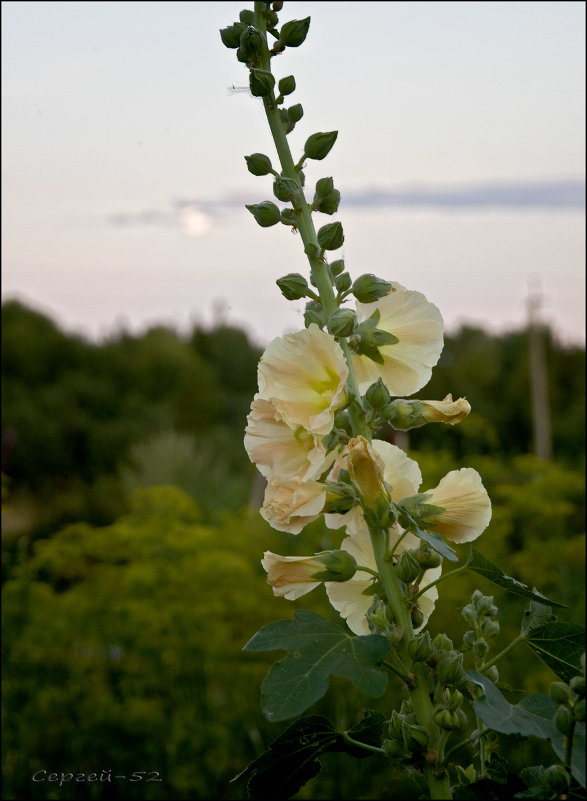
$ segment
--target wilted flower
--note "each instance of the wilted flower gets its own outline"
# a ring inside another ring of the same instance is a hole
[[[382,468],[383,479],[391,488],[391,497],[393,501],[397,502],[417,492],[422,480],[420,469],[417,463],[408,457],[403,450],[391,444],[381,440],[374,440],[370,443],[365,443],[364,452],[371,457],[378,470]],[[325,514],[325,521],[328,527],[335,528],[346,526],[348,533],[352,535],[366,527],[361,508],[357,506],[345,514]],[[345,449],[337,459],[329,476],[329,481],[336,481],[341,469],[348,468],[348,449]],[[350,440],[349,447],[354,440]],[[364,440],[360,437],[355,440]]]
[[[393,396],[410,395],[422,388],[430,380],[432,368],[436,365],[443,347],[443,321],[438,308],[417,291],[410,290],[392,281],[392,287],[388,294],[373,303],[356,303],[357,319],[359,324],[371,317],[377,309],[380,314],[378,328],[394,335],[399,340],[394,344],[380,346],[379,351],[384,360],[383,364],[378,364],[366,355],[353,355],[352,359],[360,391],[364,392],[380,375]]]
[[[489,524],[492,515],[490,499],[478,473],[472,467],[448,472],[435,488],[426,492],[427,497],[425,503],[435,507],[442,507],[441,513],[433,509],[428,515],[424,506],[426,527],[457,543],[471,542],[479,536]]]
[[[265,491],[264,504],[260,511],[261,516],[274,528],[281,531],[297,534],[308,524],[319,517],[323,509],[326,497],[325,485],[315,481],[302,481],[295,478],[287,481],[276,480],[270,481]]]
[[[259,392],[258,397],[273,404],[280,418],[289,426],[295,429],[299,426],[312,434],[325,435],[332,429],[335,411],[346,402],[345,384],[348,374],[348,369],[342,349],[333,336],[322,330],[313,322],[308,328],[273,340],[268,346],[260,361],[258,371]]]
[[[247,425],[244,441],[245,448],[250,458],[257,466],[262,475],[269,480],[279,479],[286,480],[297,477],[304,481],[316,478],[331,465],[335,457],[334,450],[328,457],[320,437],[299,426],[293,429],[280,419],[273,404],[256,395],[252,403],[250,412],[247,418]]]
[[[386,417],[394,428],[401,430],[407,430],[421,426],[431,422],[441,422],[453,425],[460,422],[470,413],[471,409],[469,402],[463,397],[453,402],[452,395],[448,394],[442,401],[396,399],[386,408]]]
[[[373,600],[373,579],[362,572],[357,572],[351,579],[343,583],[326,583],[326,590],[331,604],[346,621],[348,626],[357,635],[371,634],[366,616]],[[377,570],[376,562],[368,530],[365,525],[361,530],[344,539],[340,547],[349,552],[355,559],[358,565]],[[413,630],[417,632],[423,628],[433,611],[438,595],[437,587],[433,586],[418,598],[418,605],[421,613],[422,623]],[[398,545],[396,554],[417,547],[420,541],[409,532]],[[438,579],[443,568],[439,567],[426,571],[422,580],[422,586]],[[403,530],[395,524],[390,530],[390,547],[398,539]]]
[[[324,581],[330,581],[343,582],[349,580],[356,572],[356,561],[349,552],[341,550],[323,552],[310,557],[300,556],[281,556],[268,551],[264,555],[262,564],[267,573],[267,582],[271,585],[276,596],[282,596],[289,600],[294,600],[309,592]]]

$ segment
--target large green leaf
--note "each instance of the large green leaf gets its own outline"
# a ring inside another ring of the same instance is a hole
[[[267,750],[231,781],[247,780],[249,799],[270,799],[276,801],[290,798],[310,779],[318,773],[321,767],[318,756],[329,751],[347,751],[354,756],[363,757],[371,755],[368,751],[347,743],[341,732],[338,732],[327,718],[320,716],[307,716],[295,722],[269,746]],[[367,710],[363,714],[363,719],[348,732],[354,739],[373,746],[380,746],[384,721],[384,716],[380,713]]]
[[[536,714],[536,710],[524,708],[521,704],[515,705],[510,704],[491,680],[479,671],[472,670],[465,673],[465,679],[474,683],[482,688],[484,695],[480,698],[474,700],[473,705],[476,713],[486,726],[498,732],[505,734],[518,734],[524,736],[535,736],[542,739],[550,739],[556,735],[556,730],[553,723],[542,714]]]
[[[529,629],[525,634],[525,641],[535,652],[562,680],[567,682],[574,676],[582,672],[580,658],[585,651],[585,627],[579,624],[556,621]]]
[[[552,611],[551,607],[545,605],[533,600],[528,609],[524,611],[524,616],[522,621],[521,630],[522,635],[526,636],[531,629],[536,628],[546,624],[555,622],[557,618]]]
[[[565,607],[564,604],[548,599],[538,591],[519,581],[505,574],[499,567],[488,560],[472,546],[470,557],[467,566],[493,583],[509,591],[510,593],[537,601],[545,605],[560,607]]]
[[[436,533],[432,533],[418,527],[416,527],[415,534],[426,542],[441,555],[450,561],[457,562],[458,558],[456,553],[452,547],[448,545],[440,535]]]
[[[284,720],[302,713],[325,694],[331,675],[349,678],[360,690],[376,698],[384,693],[387,683],[387,676],[379,667],[390,646],[386,638],[379,635],[356,636],[347,634],[340,626],[308,610],[297,610],[293,621],[279,621],[262,628],[243,648],[247,651],[287,650],[288,656],[273,666],[262,684],[262,704],[264,713],[269,720],[275,721]]]

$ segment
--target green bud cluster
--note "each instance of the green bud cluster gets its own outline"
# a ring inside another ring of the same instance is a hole
[[[428,631],[426,631],[416,636],[408,645],[408,651],[411,658],[416,662],[426,662],[432,656],[434,649],[431,637]]]
[[[463,650],[472,652],[476,665],[484,662],[490,650],[489,641],[500,633],[500,626],[498,621],[494,619],[499,610],[493,602],[493,596],[484,596],[480,590],[475,590],[472,595],[470,604],[463,607],[461,614],[466,623],[472,627],[463,635]],[[498,670],[490,668],[491,673],[486,673],[493,681],[498,679]]]
[[[582,671],[570,679],[568,683],[560,681],[553,682],[550,686],[550,698],[559,705],[554,717],[554,722],[558,731],[566,736],[571,735],[577,723],[583,723],[585,719],[585,697],[586,693],[585,676],[585,653],[581,658]]]
[[[311,207],[314,211],[318,211],[330,215],[334,214],[338,209],[340,198],[340,192],[334,188],[333,178],[324,178],[319,180],[316,184],[315,194],[312,203]]]
[[[388,739],[384,740],[383,747],[387,756],[399,761],[406,761],[412,759],[415,754],[424,754],[428,748],[429,742],[429,735],[425,728],[417,723],[417,718],[409,706],[404,702],[399,712],[393,709],[388,728]]]

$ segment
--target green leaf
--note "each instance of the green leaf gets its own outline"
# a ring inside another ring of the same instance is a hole
[[[370,756],[369,752],[347,743],[340,732],[336,731],[331,722],[323,716],[306,716],[292,724],[286,731],[270,744],[269,748],[249,765],[246,769],[231,780],[233,782],[247,778],[249,799],[269,799],[276,801],[290,798],[310,779],[318,773],[321,767],[318,756],[329,751],[346,751],[356,757]],[[380,713],[365,709],[363,719],[348,732],[354,739],[378,747],[380,746],[384,722],[384,716]]]
[[[565,762],[565,738],[551,721],[559,705],[548,695],[541,694],[539,695],[529,695],[520,702],[519,706],[537,716],[545,719],[545,727],[549,721],[553,729],[553,734],[549,738],[554,752],[561,761]],[[585,723],[578,723],[575,727],[575,732],[573,738],[573,751],[571,757],[571,772],[581,786],[585,788]]]
[[[582,672],[580,658],[585,649],[585,627],[579,624],[562,622],[554,622],[532,628],[525,634],[525,641],[535,652],[563,681],[567,682],[574,676]]]
[[[452,547],[447,544],[439,534],[429,532],[416,526],[414,533],[432,547],[437,552],[450,561],[457,562],[458,558],[456,553]]]
[[[565,604],[550,600],[535,589],[530,588],[529,586],[513,578],[506,575],[499,567],[488,560],[484,557],[473,547],[471,550],[471,555],[468,564],[469,568],[483,576],[490,581],[516,595],[532,599],[546,605],[566,608]]]
[[[552,739],[557,733],[552,720],[544,718],[545,700],[540,698],[540,705],[534,705],[525,698],[527,709],[521,704],[511,705],[488,677],[478,671],[472,670],[465,673],[465,679],[481,687],[484,693],[482,697],[474,700],[473,705],[476,713],[486,726],[498,732],[505,734],[518,734],[524,736],[535,736],[542,739]],[[536,714],[537,707],[541,710],[541,714]],[[558,705],[554,704],[553,715]]]
[[[521,633],[525,636],[532,628],[536,628],[548,623],[556,622],[556,618],[551,608],[535,601],[531,601],[529,608],[524,611],[524,615],[521,627]]]
[[[297,610],[293,621],[279,621],[262,628],[243,648],[247,651],[287,650],[288,656],[273,666],[262,685],[262,704],[264,713],[269,720],[275,721],[284,720],[302,713],[326,693],[330,675],[348,678],[362,691],[373,697],[382,696],[387,684],[387,675],[378,668],[390,647],[386,638],[379,635],[356,636],[347,634],[340,626],[308,610]]]

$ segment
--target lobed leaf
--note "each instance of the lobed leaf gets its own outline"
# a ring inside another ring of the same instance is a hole
[[[472,547],[468,565],[470,569],[485,577],[486,579],[516,595],[532,599],[546,605],[566,608],[567,605],[548,599],[537,590],[505,574],[499,567],[488,560],[473,547]]]
[[[387,684],[387,676],[379,667],[390,646],[386,638],[379,635],[356,636],[347,634],[340,626],[308,610],[296,610],[294,620],[274,622],[258,631],[244,647],[246,651],[287,650],[288,656],[272,667],[262,685],[262,704],[264,713],[269,720],[276,721],[284,720],[302,713],[325,694],[331,675],[349,678],[358,689],[373,697],[382,696]]]

